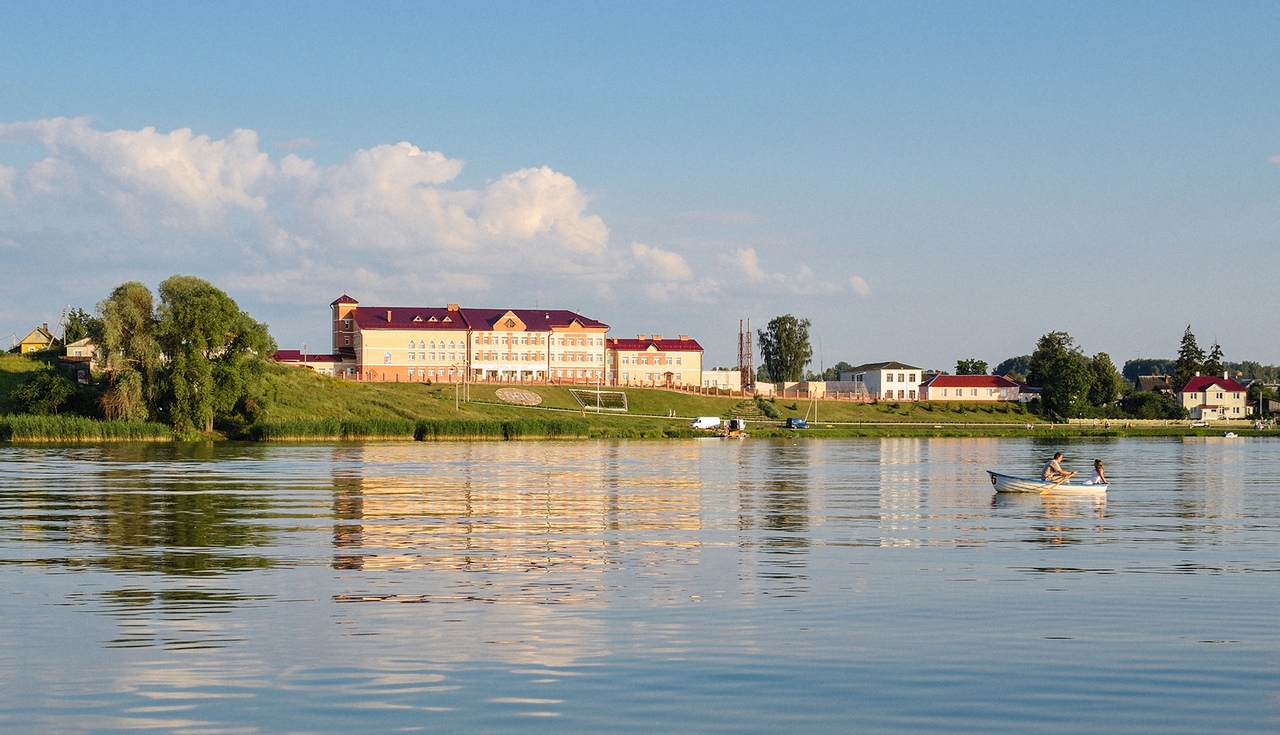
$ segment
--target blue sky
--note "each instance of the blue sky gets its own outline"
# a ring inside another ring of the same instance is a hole
[[[69,304],[88,308],[125,279],[156,283],[172,273],[198,274],[225,289],[290,348],[327,343],[327,303],[344,291],[366,304],[536,305],[575,309],[611,324],[614,335],[689,333],[704,343],[710,364],[734,363],[738,321],[790,313],[812,319],[817,362],[896,360],[948,370],[962,357],[996,361],[1029,351],[1045,331],[1066,330],[1088,354],[1106,350],[1116,360],[1173,355],[1188,323],[1204,346],[1219,340],[1227,358],[1280,363],[1280,345],[1265,329],[1277,311],[1280,258],[1280,5],[1258,3],[514,4],[10,4],[0,7],[0,262],[8,277],[0,304],[0,331],[22,335]]]

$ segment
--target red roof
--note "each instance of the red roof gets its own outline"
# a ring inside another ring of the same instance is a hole
[[[1244,392],[1246,389],[1233,379],[1213,376],[1195,376],[1178,392],[1183,393],[1192,393],[1205,391],[1212,386],[1217,386],[1225,391],[1236,392]]]
[[[456,310],[438,307],[359,306],[352,310],[352,317],[361,329],[426,330],[465,330],[482,331],[501,330],[500,322],[509,312],[524,323],[528,331],[542,332],[566,328],[576,321],[585,328],[609,328],[606,324],[566,310],[526,309],[493,309],[463,308]]]
[[[334,355],[316,354],[310,354],[304,355],[298,350],[278,350],[271,358],[277,362],[296,362],[321,363],[338,362],[340,358]]]
[[[940,374],[926,381],[923,385],[940,388],[948,387],[965,388],[1022,388],[1021,384],[1001,376],[985,375],[954,375]]]
[[[687,351],[702,351],[703,349],[697,341],[692,339],[625,339],[611,338],[607,341],[609,346],[617,350],[638,351],[645,351],[651,346],[658,351],[664,352]]]

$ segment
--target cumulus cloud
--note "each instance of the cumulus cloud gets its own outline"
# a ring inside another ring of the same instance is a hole
[[[843,289],[840,284],[819,279],[808,264],[799,264],[793,274],[778,272],[767,272],[762,266],[759,257],[754,248],[740,248],[720,256],[720,263],[725,270],[736,275],[754,288],[780,293],[796,295],[814,295],[840,293]]]
[[[869,284],[860,276],[854,275],[849,280],[850,286],[855,294],[862,297],[867,297],[870,292]]]
[[[328,166],[293,152],[277,160],[261,149],[256,131],[238,129],[219,139],[184,128],[163,134],[155,129],[101,131],[79,117],[0,124],[0,157],[6,145],[42,150],[44,156],[25,166],[0,165],[0,233],[34,251],[42,248],[40,232],[59,231],[63,242],[74,242],[88,232],[113,258],[141,258],[163,270],[207,273],[267,290],[294,283],[293,274],[313,274],[312,288],[346,288],[359,273],[381,274],[370,280],[474,291],[493,287],[495,275],[514,274],[587,280],[594,286],[619,278],[631,267],[629,253],[609,249],[609,230],[601,218],[588,212],[590,198],[570,176],[544,166],[501,173],[482,187],[452,185],[466,163],[403,141],[359,150]],[[291,141],[288,147],[303,148],[305,142]]]
[[[1271,156],[1267,159],[1269,163],[1276,164],[1280,164],[1280,155]]]
[[[633,241],[631,249],[634,268],[639,276],[638,280],[642,293],[646,298],[659,302],[679,301],[701,303],[712,303],[722,289],[720,280],[709,276],[698,278],[683,256],[675,252]]]

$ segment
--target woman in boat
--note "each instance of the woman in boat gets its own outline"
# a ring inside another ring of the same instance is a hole
[[[1086,485],[1099,485],[1108,484],[1105,474],[1103,464],[1100,459],[1095,459],[1092,473],[1089,479],[1083,483]]]

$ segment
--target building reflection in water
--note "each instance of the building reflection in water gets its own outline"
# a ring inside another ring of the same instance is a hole
[[[811,495],[814,491],[811,477],[813,446],[810,442],[754,442],[730,445],[730,451],[736,452],[737,520],[739,559],[739,578],[745,592],[781,596],[800,594],[808,590],[807,556],[811,543]],[[764,586],[756,586],[757,578]]]
[[[429,570],[450,573],[450,579],[434,578],[430,589],[384,593],[374,590],[354,591],[343,600],[441,601],[446,599],[543,603],[589,602],[598,596],[602,569],[626,563],[642,568],[696,562],[696,533],[701,527],[701,490],[698,443],[666,444],[658,451],[639,453],[608,444],[471,442],[452,444],[361,445],[345,448],[334,464],[334,568],[367,571]]]

